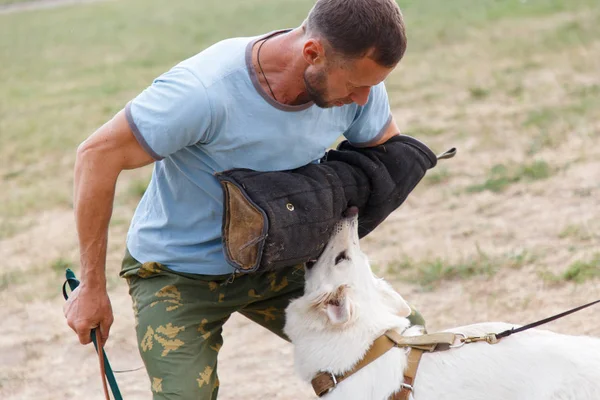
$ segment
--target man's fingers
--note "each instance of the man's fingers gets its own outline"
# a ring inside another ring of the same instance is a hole
[[[88,290],[83,290],[83,283],[71,293],[71,295],[63,307],[63,311],[68,325],[77,335],[81,344],[86,345],[92,341],[91,334],[93,329],[99,329],[100,344],[104,344],[108,338],[110,327],[113,322],[113,316],[109,298],[104,290],[99,292]]]
[[[78,328],[80,329],[75,330],[79,338],[80,343],[84,345],[89,344],[91,341],[91,329],[82,328]]]
[[[103,346],[105,344],[108,339],[109,335],[110,328],[112,324],[113,320],[111,314],[111,318],[107,319],[104,319],[101,323],[98,329],[100,329],[100,334]]]

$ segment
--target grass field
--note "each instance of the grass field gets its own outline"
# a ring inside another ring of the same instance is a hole
[[[111,2],[4,16],[0,28],[0,79],[5,83],[0,90],[0,109],[4,110],[0,124],[0,154],[3,160],[0,175],[9,188],[0,195],[2,203],[0,237],[8,237],[20,231],[25,215],[53,208],[70,206],[70,181],[64,173],[72,163],[76,145],[146,86],[158,74],[217,40],[234,35],[253,35],[279,27],[298,25],[311,5],[310,1],[253,0],[249,1],[211,2],[199,8],[193,1],[178,1],[172,9],[162,9],[159,2]],[[527,33],[528,17],[555,14],[568,9],[569,14],[588,9],[598,2],[589,0],[564,1],[544,0],[527,2],[515,1],[445,2],[429,0],[407,2],[403,6],[410,32],[410,52],[404,63],[390,80],[390,92],[395,108],[413,103],[417,95],[423,106],[440,106],[448,96],[462,96],[456,107],[459,119],[472,106],[491,105],[497,100],[523,105],[510,116],[523,119],[522,126],[531,136],[530,151],[561,140],[543,129],[555,120],[572,127],[599,107],[600,87],[573,80],[566,88],[569,104],[531,105],[532,89],[542,96],[552,82],[547,81],[525,88],[528,78],[546,70],[537,58],[550,62],[563,57],[565,49],[585,46],[600,34],[600,25],[596,24],[597,11],[544,28],[530,27],[534,32]],[[401,122],[417,134],[436,132],[446,127],[423,122],[424,114]],[[511,29],[501,21],[516,18],[523,29]],[[579,69],[590,71],[596,66],[590,56]]]
[[[431,171],[404,206],[363,242],[376,270],[396,283],[401,293],[433,316],[432,327],[444,327],[483,318],[510,320],[541,316],[600,295],[600,65],[600,3],[596,0],[400,0],[409,32],[409,53],[386,83],[399,127],[440,152],[454,145],[460,150],[456,159],[443,162]],[[231,0],[226,2],[178,0],[168,4],[155,0],[104,1],[0,16],[0,217],[0,298],[7,306],[0,315],[10,328],[0,346],[0,399],[74,397],[79,391],[66,392],[46,371],[50,344],[29,325],[46,324],[53,343],[75,345],[61,317],[58,290],[66,265],[77,269],[78,255],[72,219],[72,172],[76,146],[165,70],[216,41],[231,36],[247,36],[300,24],[313,2],[305,0]],[[111,229],[108,270],[114,308],[122,314],[121,344],[135,353],[126,288],[116,275],[129,219],[152,171],[146,168],[122,174]],[[598,311],[555,326],[562,331],[600,335]],[[148,398],[143,375],[126,379],[132,389],[129,398]],[[95,385],[95,366],[82,351],[78,357],[93,365],[75,387]],[[233,399],[248,394],[224,381],[224,397]],[[230,379],[251,379],[231,367],[223,366]],[[42,389],[21,384],[37,378]],[[266,389],[288,398],[284,387]],[[460,306],[463,313],[448,313]],[[61,363],[56,373],[68,368]]]
[[[27,0],[0,0],[0,6],[15,4],[20,3],[24,3],[29,1]]]

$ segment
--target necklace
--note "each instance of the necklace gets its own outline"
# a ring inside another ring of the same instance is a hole
[[[270,37],[264,39],[260,45],[257,51],[257,61],[258,65],[267,85],[271,94],[275,101],[277,101],[277,99],[272,89],[264,72],[262,66],[260,62],[260,52],[262,47]]]

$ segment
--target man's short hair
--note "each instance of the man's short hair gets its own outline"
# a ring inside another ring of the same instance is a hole
[[[326,40],[334,53],[350,58],[362,58],[373,49],[373,53],[369,56],[378,64],[385,67],[393,67],[400,61],[406,50],[407,42],[404,23],[401,11],[394,0],[318,0],[309,14],[306,23],[307,31]]]

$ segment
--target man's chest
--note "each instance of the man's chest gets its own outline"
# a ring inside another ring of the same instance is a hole
[[[339,109],[322,111],[318,109],[312,112],[292,113],[276,113],[274,118],[244,110],[231,116],[217,125],[212,142],[204,146],[204,151],[224,169],[239,168],[246,168],[263,171],[272,170],[286,170],[300,167],[320,158],[350,126],[353,120],[353,115],[350,110]]]

